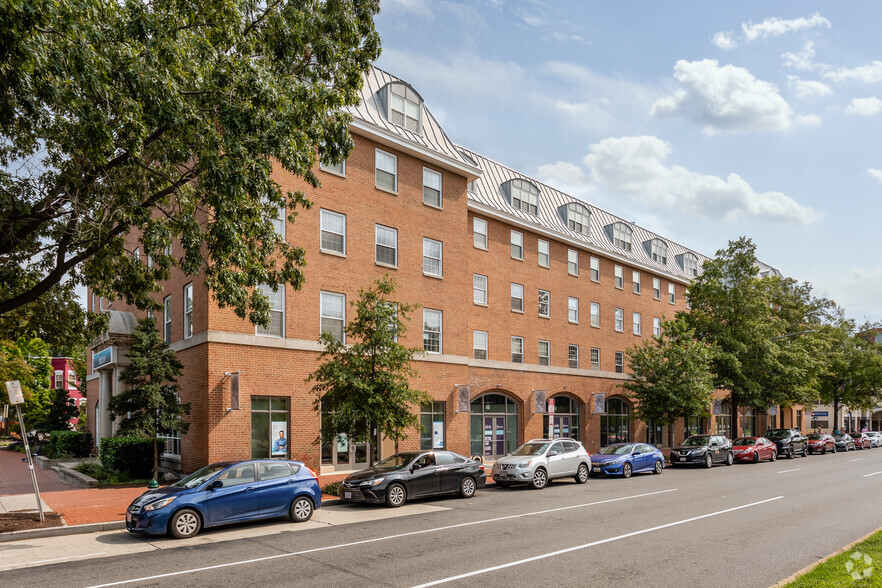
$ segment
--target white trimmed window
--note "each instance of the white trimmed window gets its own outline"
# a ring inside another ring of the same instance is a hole
[[[579,270],[579,261],[578,250],[568,249],[568,273],[574,276],[578,276]]]
[[[256,326],[256,334],[261,335],[277,337],[284,337],[284,310],[285,298],[284,294],[285,290],[284,284],[281,284],[275,292],[269,285],[262,285],[258,287],[269,300],[269,322],[266,328],[260,326]]]
[[[579,347],[576,345],[568,345],[568,368],[579,369]]]
[[[279,207],[276,212],[276,216],[270,219],[275,233],[284,241],[286,237],[285,233],[286,215],[286,207]]]
[[[633,315],[633,335],[642,335],[642,317],[640,313],[634,312]]]
[[[600,349],[596,348],[591,348],[590,352],[591,366],[591,370],[600,371]]]
[[[656,300],[660,300],[661,293],[660,282],[660,278],[653,278],[653,298]]]
[[[623,267],[618,265],[614,265],[615,288],[619,289],[623,289]]]
[[[686,252],[683,257],[683,268],[686,273],[691,276],[698,276],[698,258],[694,254]]]
[[[592,327],[600,327],[600,303],[592,302],[590,306],[591,317],[590,318],[590,323]]]
[[[574,323],[578,324],[579,318],[579,302],[577,298],[573,297],[568,297],[568,320],[570,323]]]
[[[62,389],[64,384],[63,374],[63,370],[55,370],[54,373],[54,389]]]
[[[524,288],[522,284],[511,283],[511,310],[515,312],[523,312],[524,308]]]
[[[322,209],[320,212],[321,220],[321,232],[320,236],[321,244],[321,250],[333,252],[346,255],[346,216],[332,211]]]
[[[320,162],[320,169],[324,171],[328,172],[345,177],[345,159],[338,164],[329,163],[327,164]]]
[[[424,346],[424,352],[438,354],[442,353],[442,310],[424,309],[423,314],[423,320],[424,326],[423,330]]]
[[[689,297],[689,291],[687,288],[684,292],[684,296],[686,309],[691,310],[692,307],[690,298]]]
[[[74,370],[69,370],[67,373],[67,381],[69,389],[77,389],[76,378],[76,374]]]
[[[345,343],[345,295],[337,293],[326,292],[322,291],[320,301],[320,328],[322,333],[326,332],[331,334],[334,338],[342,343]]]
[[[171,296],[166,296],[163,301],[164,314],[163,318],[164,326],[164,339],[165,343],[170,344],[172,339],[171,338]]]
[[[540,289],[538,292],[538,312],[539,316],[544,317],[550,317],[550,292],[545,290]]]
[[[511,198],[511,203],[513,207],[533,215],[538,215],[538,210],[539,192],[537,187],[528,182],[521,179],[514,179],[509,182],[509,187]]]
[[[665,265],[667,264],[667,256],[668,248],[666,243],[659,239],[653,239],[650,243],[651,259],[656,262]]]
[[[140,259],[140,248],[135,248],[132,255],[134,260],[139,261]]]
[[[538,340],[538,361],[539,365],[546,366],[550,365],[550,341]]]
[[[387,227],[380,225],[376,225],[375,235],[376,251],[376,263],[389,266],[397,267],[397,229]]]
[[[183,297],[184,301],[184,338],[186,339],[192,337],[193,333],[193,326],[192,322],[193,316],[193,287],[192,282],[184,286],[184,293]]]
[[[485,331],[481,331],[475,330],[473,333],[473,353],[475,359],[488,359],[488,333]]]
[[[473,233],[474,247],[477,248],[487,250],[488,246],[488,226],[487,221],[473,216]]]
[[[488,302],[488,280],[487,276],[477,274],[473,274],[473,303],[487,306]]]
[[[668,291],[669,303],[671,304],[675,304],[676,300],[676,295],[675,293],[676,289],[675,284],[671,283],[669,283],[668,287]]]
[[[392,123],[415,133],[420,133],[420,126],[421,120],[420,106],[421,100],[413,89],[399,83],[389,84],[389,119]]]
[[[620,308],[615,308],[615,330],[619,332],[624,332],[624,311]]]
[[[511,336],[511,361],[514,363],[524,363],[524,342],[522,337]]]
[[[660,318],[658,317],[653,317],[653,336],[658,337],[662,336],[661,335],[661,329]]]
[[[599,259],[595,257],[590,257],[590,278],[592,281],[599,282],[600,278],[600,268]]]
[[[615,373],[624,373],[624,353],[620,351],[615,351]]]
[[[511,230],[511,257],[518,260],[523,260],[523,233],[517,231]]]
[[[424,274],[437,277],[442,277],[443,273],[442,256],[442,251],[443,247],[441,242],[424,237],[423,242],[423,270]]]
[[[377,148],[375,158],[375,183],[376,187],[393,192],[397,192],[397,157],[378,149]]]
[[[586,236],[590,236],[590,213],[586,207],[576,203],[571,203],[567,205],[567,225],[569,229],[580,233]]]
[[[179,431],[175,430],[176,431],[161,431],[157,432],[157,440],[160,440],[164,442],[163,456],[180,458],[181,454],[181,439]]]
[[[538,262],[539,266],[547,268],[550,267],[550,246],[548,242],[539,238],[538,243]]]
[[[428,205],[441,208],[442,204],[442,175],[439,173],[424,167],[423,170],[423,202]]]
[[[641,277],[640,272],[636,271],[632,271],[632,285],[634,294],[641,294]]]
[[[613,242],[616,247],[630,252],[632,249],[632,229],[623,223],[615,223],[613,227]]]

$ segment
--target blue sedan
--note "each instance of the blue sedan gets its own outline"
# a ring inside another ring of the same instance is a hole
[[[195,535],[204,527],[285,516],[296,522],[307,521],[312,515],[314,510],[321,507],[321,492],[315,473],[301,462],[274,460],[254,460],[243,462],[219,462],[205,467],[172,485],[147,491],[132,502],[126,512],[126,528],[133,533],[156,534],[169,533],[177,538],[187,538]]]
[[[633,473],[644,472],[652,472],[656,474],[661,474],[664,468],[664,456],[658,448],[644,443],[622,443],[608,446],[599,453],[591,456],[592,470],[592,475],[620,475],[628,479]]]

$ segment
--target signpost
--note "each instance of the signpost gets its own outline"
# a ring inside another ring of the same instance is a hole
[[[7,381],[6,386],[10,400],[10,404],[15,404],[19,421],[21,435],[26,451],[27,460],[34,488],[35,495],[40,516],[40,521],[44,522],[44,515],[32,457],[21,410],[21,405],[24,401],[22,389],[19,381]]]

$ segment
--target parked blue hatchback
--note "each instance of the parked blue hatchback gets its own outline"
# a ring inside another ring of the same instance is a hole
[[[316,508],[321,508],[321,491],[315,473],[300,461],[253,460],[242,462],[219,462],[205,467],[172,485],[147,491],[132,502],[126,512],[126,527],[131,533],[170,534],[177,538],[187,538],[195,535],[204,527],[285,516],[296,522],[308,521]]]
[[[611,445],[605,448],[599,453],[591,456],[592,475],[620,475],[628,479],[633,473],[644,472],[652,472],[656,474],[661,474],[664,468],[664,456],[658,448],[645,443],[622,443]]]

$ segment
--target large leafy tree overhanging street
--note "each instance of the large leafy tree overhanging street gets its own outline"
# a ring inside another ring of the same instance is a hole
[[[879,344],[860,334],[868,330],[868,324],[856,330],[853,321],[843,320],[837,324],[827,327],[824,331],[825,337],[829,343],[827,354],[828,359],[826,368],[820,376],[819,400],[834,407],[833,423],[839,423],[840,410],[844,406],[854,410],[871,410],[882,401],[882,351]]]
[[[139,0],[7,0],[0,3],[0,285],[0,317],[34,302],[61,283],[87,284],[100,295],[123,298],[143,309],[157,305],[148,297],[175,264],[188,274],[203,274],[217,302],[262,325],[268,321],[268,300],[254,285],[287,283],[296,288],[302,283],[303,250],[276,234],[273,219],[296,216],[296,208],[310,206],[304,194],[283,189],[270,175],[279,166],[315,186],[319,183],[312,170],[317,158],[340,162],[350,152],[349,117],[341,108],[357,103],[363,74],[379,54],[380,40],[373,23],[380,0],[229,1],[222,4],[201,0],[147,2]],[[172,256],[166,248],[175,240],[184,250]],[[132,259],[137,246],[143,259]]]
[[[433,401],[426,392],[411,388],[410,379],[416,376],[412,363],[414,356],[423,353],[422,349],[408,347],[398,342],[406,332],[406,323],[415,306],[389,299],[394,292],[394,282],[387,276],[376,281],[372,288],[360,291],[358,300],[353,303],[356,317],[345,325],[346,344],[330,331],[322,332],[320,342],[325,346],[320,358],[321,365],[307,378],[315,383],[312,389],[315,395],[314,409],[322,414],[322,442],[333,442],[339,434],[346,435],[350,442],[370,442],[378,445],[383,436],[397,443],[407,437],[407,429],[420,429],[419,415],[413,408]],[[373,451],[369,461],[373,465]]]

